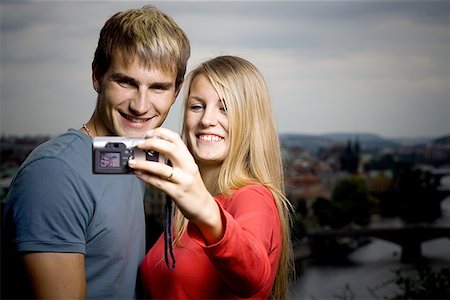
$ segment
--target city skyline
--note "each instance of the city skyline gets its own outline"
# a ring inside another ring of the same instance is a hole
[[[207,58],[225,54],[242,56],[255,64],[265,76],[268,84],[280,133],[321,134],[333,132],[372,133],[387,137],[442,136],[450,133],[450,1],[444,1],[250,1],[240,2],[156,1],[151,3],[170,15],[186,32],[191,40],[192,52],[188,70]],[[65,131],[68,127],[78,128],[89,119],[95,106],[95,93],[92,87],[90,66],[100,30],[106,19],[118,10],[143,6],[146,2],[100,1],[52,1],[8,2],[0,1],[1,43],[1,134],[34,135],[52,135]],[[166,127],[179,131],[180,127],[182,98],[179,96],[165,124]]]

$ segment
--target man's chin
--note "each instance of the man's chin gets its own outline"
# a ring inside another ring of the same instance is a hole
[[[148,131],[155,128],[157,124],[158,119],[157,118],[153,118],[141,123],[135,123],[127,121],[123,121],[118,123],[115,127],[116,131],[116,134],[120,136],[137,137],[145,137]]]
[[[149,131],[147,130],[143,131],[139,130],[141,131],[127,131],[123,132],[124,133],[120,135],[122,136],[131,137],[145,137],[147,132]]]
[[[144,127],[146,128],[134,129],[129,129],[131,128],[126,129],[122,129],[117,132],[119,136],[136,137],[145,137],[148,131],[154,128],[152,127]]]

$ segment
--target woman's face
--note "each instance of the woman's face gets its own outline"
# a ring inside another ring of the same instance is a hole
[[[226,109],[223,102],[207,77],[203,74],[199,74],[192,80],[188,97],[185,115],[185,130],[187,134],[187,141],[193,155],[199,165],[214,165],[221,164],[227,156],[229,148],[229,138],[228,134],[229,126],[229,122]]]

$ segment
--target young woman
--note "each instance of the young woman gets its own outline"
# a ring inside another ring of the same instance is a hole
[[[288,280],[293,269],[289,219],[290,205],[284,195],[283,174],[279,141],[267,86],[261,74],[253,64],[241,58],[232,56],[220,56],[203,63],[191,72],[187,86],[182,137],[168,129],[160,128],[150,131],[148,135],[157,136],[162,139],[149,139],[140,147],[162,152],[170,159],[172,166],[142,161],[130,161],[130,167],[135,168],[140,179],[166,192],[177,206],[174,234],[175,238],[174,254],[177,264],[171,271],[164,261],[164,238],[160,238],[148,253],[141,265],[141,274],[147,293],[151,298],[194,299],[237,299],[241,298],[266,299],[286,299]]]

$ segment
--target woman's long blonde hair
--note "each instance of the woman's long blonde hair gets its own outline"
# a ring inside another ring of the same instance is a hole
[[[277,273],[271,293],[271,299],[285,299],[287,295],[288,285],[294,270],[293,263],[293,256],[290,232],[290,215],[291,207],[289,201],[285,198],[283,169],[280,146],[276,124],[273,114],[270,97],[265,80],[257,68],[251,63],[241,58],[233,56],[220,56],[202,63],[189,73],[185,98],[189,96],[191,82],[197,75],[202,74],[207,77],[226,106],[229,123],[229,152],[220,169],[218,177],[214,186],[208,188],[213,195],[221,194],[230,195],[232,190],[237,189],[256,182],[266,186],[273,194],[277,207],[281,224],[282,250]],[[175,218],[175,242],[179,244],[181,236],[185,230],[187,223],[179,211]],[[183,127],[183,137],[186,141],[185,131]]]

